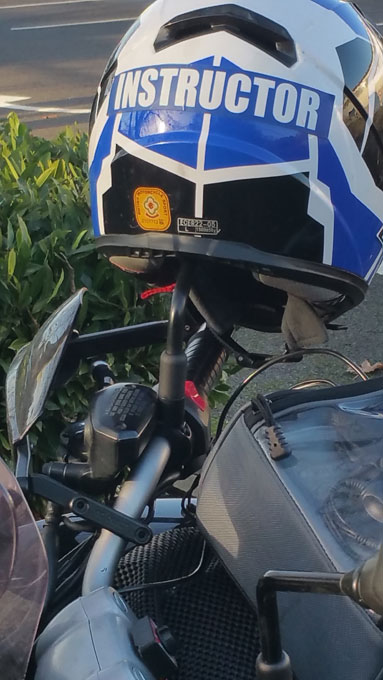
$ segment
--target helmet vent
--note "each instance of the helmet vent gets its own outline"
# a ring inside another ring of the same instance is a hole
[[[288,67],[296,63],[297,59],[295,44],[290,35],[284,27],[269,19],[259,14],[234,4],[227,4],[200,9],[180,15],[172,19],[161,27],[154,43],[155,50],[159,51],[178,43],[196,37],[206,35],[212,32],[225,31],[239,37],[256,47],[262,50]]]

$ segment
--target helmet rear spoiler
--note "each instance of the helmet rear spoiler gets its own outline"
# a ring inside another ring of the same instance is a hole
[[[285,28],[277,23],[254,12],[234,4],[225,4],[223,5],[203,8],[177,16],[162,26],[154,43],[154,47],[157,52],[178,43],[195,37],[220,31],[225,31],[237,36],[264,51],[285,65],[289,67],[296,63],[297,59],[295,44],[292,38]]]

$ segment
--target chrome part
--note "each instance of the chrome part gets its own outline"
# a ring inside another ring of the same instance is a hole
[[[312,388],[324,386],[337,387],[336,383],[328,379],[313,379],[311,380],[307,380],[296,384],[289,389],[293,390],[310,389]]]
[[[123,485],[115,504],[115,509],[133,518],[140,518],[146,505],[152,496],[162,475],[170,456],[170,444],[162,437],[155,437],[142,454],[129,478]],[[103,530],[90,555],[83,581],[83,596],[99,588],[112,585],[117,564],[124,551],[126,544],[123,540],[109,531]]]

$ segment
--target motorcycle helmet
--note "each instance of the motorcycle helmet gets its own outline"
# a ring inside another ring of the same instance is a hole
[[[172,283],[182,258],[194,259],[194,277],[191,298],[204,317],[219,333],[236,324],[264,330],[280,330],[283,315],[304,334],[318,337],[317,329],[362,301],[383,254],[383,42],[378,32],[354,4],[341,0],[241,0],[225,4],[218,0],[156,0],[131,27],[111,57],[98,88],[91,115],[89,160],[92,216],[97,246],[113,263],[154,283]]]

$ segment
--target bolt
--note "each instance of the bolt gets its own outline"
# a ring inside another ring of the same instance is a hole
[[[73,509],[75,512],[78,511],[83,511],[89,509],[89,505],[85,500],[81,499],[78,499],[74,501],[73,505]]]
[[[145,529],[138,529],[136,532],[136,539],[141,542],[146,541],[147,537],[147,530]]]

